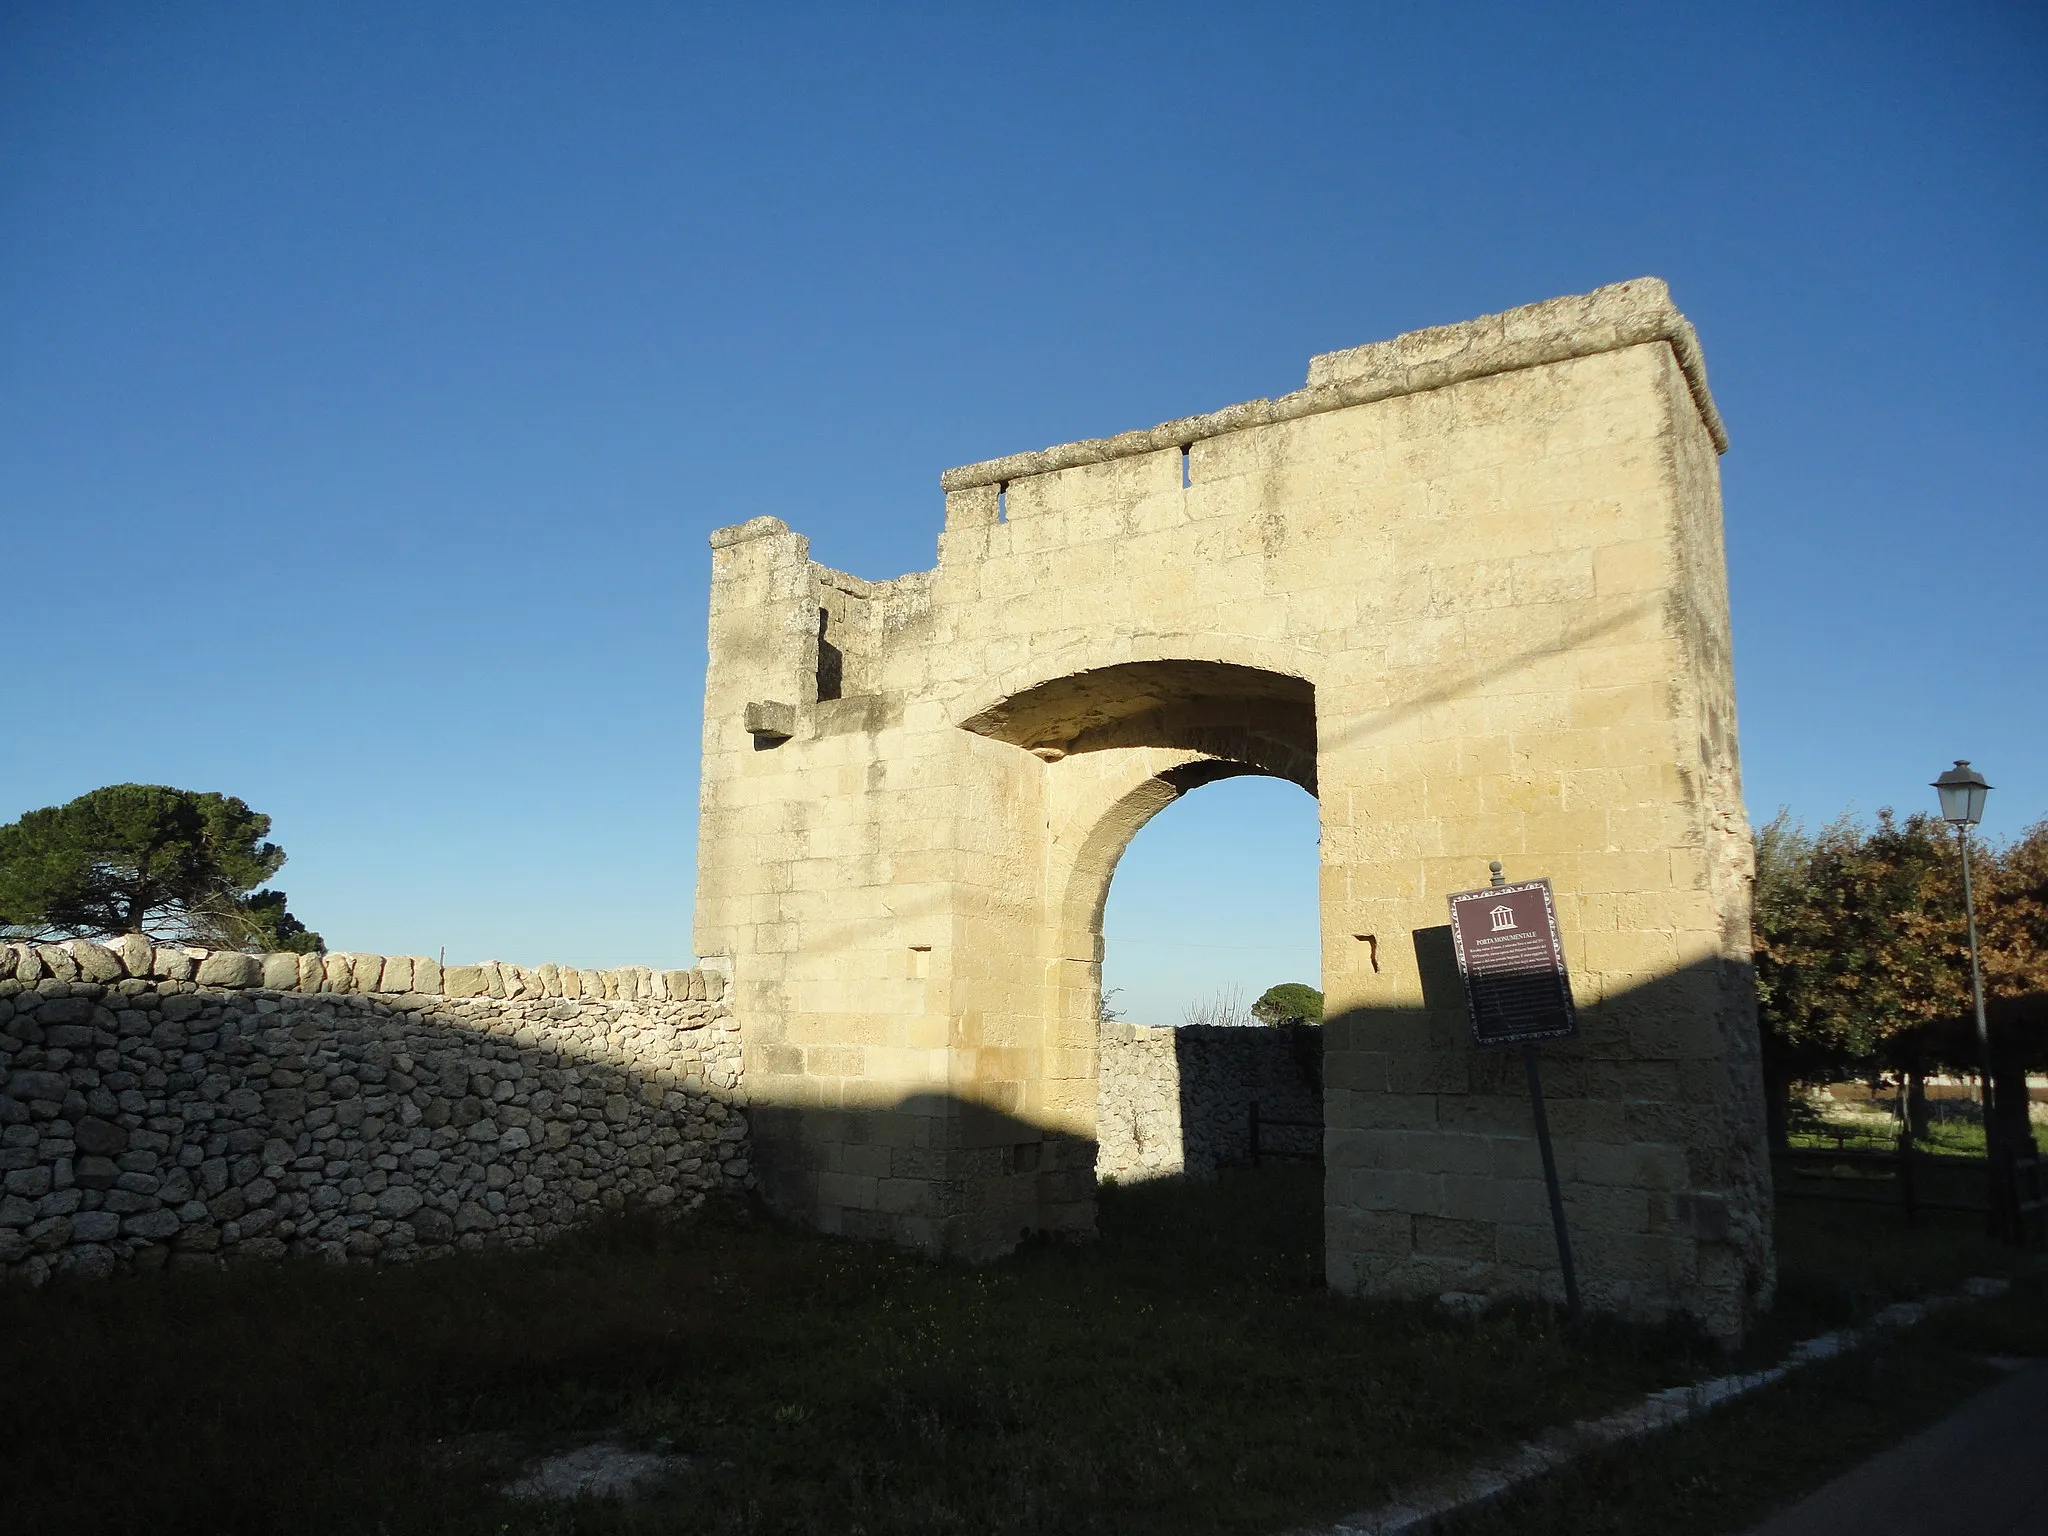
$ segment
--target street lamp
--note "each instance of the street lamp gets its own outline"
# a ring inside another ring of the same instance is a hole
[[[1976,1032],[1982,1084],[1982,1105],[1990,1186],[1989,1219],[1994,1235],[2003,1229],[2004,1186],[2001,1177],[2001,1145],[1996,1137],[1992,1064],[1974,918],[1970,850],[1970,829],[1980,822],[1987,794],[1992,787],[1966,760],[1958,760],[1931,785],[1938,791],[1943,819],[1957,829],[1961,853]]]

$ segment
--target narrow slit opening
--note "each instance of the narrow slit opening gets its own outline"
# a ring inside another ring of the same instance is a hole
[[[1181,484],[1183,489],[1191,488],[1191,468],[1190,459],[1191,445],[1184,443],[1181,447]]]
[[[820,607],[818,614],[817,642],[816,699],[821,702],[836,700],[843,696],[844,678],[844,658],[842,650],[828,639],[829,610]]]
[[[1007,523],[1007,481],[999,483],[997,502],[997,523]]]

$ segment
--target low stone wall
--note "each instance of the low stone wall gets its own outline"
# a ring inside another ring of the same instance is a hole
[[[296,1255],[401,1261],[492,1241],[527,1245],[567,1231],[605,1208],[698,1204],[711,1189],[752,1184],[739,1034],[715,972],[448,966],[415,957],[248,955],[159,947],[133,936],[112,944],[0,945],[0,1272],[37,1284],[53,1273],[100,1276],[123,1266]]]
[[[1320,1155],[1322,1116],[1319,1031],[1311,1027],[1274,1028],[1193,1026],[1165,1027],[1109,1022],[1098,1033],[1097,1177],[1125,1182],[1177,1175],[1212,1178],[1220,1167],[1246,1164],[1250,1158],[1250,1107],[1256,1102],[1262,1119],[1261,1148],[1265,1154]]]

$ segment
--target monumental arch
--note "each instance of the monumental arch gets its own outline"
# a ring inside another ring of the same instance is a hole
[[[1552,876],[1583,1031],[1546,1052],[1551,1111],[1583,1288],[1592,1304],[1646,1317],[1682,1309],[1725,1336],[1768,1301],[1773,1279],[1748,939],[1750,854],[1739,784],[1717,461],[1725,442],[1693,331],[1658,280],[1646,279],[1314,358],[1304,390],[1138,431],[948,471],[935,569],[868,582],[811,562],[804,537],[768,516],[714,533],[696,947],[731,968],[762,1181],[778,1206],[820,1226],[977,1258],[1006,1252],[1024,1232],[1087,1233],[1093,1226],[1094,1073],[1104,897],[1120,852],[1149,817],[1188,789],[1228,775],[1275,774],[1319,797],[1329,1281],[1348,1293],[1559,1293],[1519,1057],[1472,1048],[1449,956],[1445,895],[1483,884],[1496,857],[1512,878]]]

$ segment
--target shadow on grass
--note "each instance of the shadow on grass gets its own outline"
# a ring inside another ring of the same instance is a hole
[[[28,1531],[275,1532],[1265,1532],[1361,1506],[1535,1431],[1722,1365],[1683,1332],[1601,1327],[1574,1336],[1533,1306],[1453,1322],[1425,1306],[1335,1298],[1321,1287],[1321,1207],[1316,1169],[1279,1166],[1202,1185],[1167,1182],[1104,1191],[1099,1244],[1034,1243],[1005,1261],[975,1269],[791,1228],[732,1205],[685,1223],[621,1219],[537,1252],[462,1255],[428,1266],[382,1270],[301,1265],[0,1293],[0,1359],[7,1361],[7,1428],[0,1450],[8,1522]],[[526,1456],[606,1438],[688,1454],[694,1468],[638,1504],[526,1508],[496,1494]],[[1887,1269],[1848,1232],[1818,1235],[1803,1265],[1846,1286],[1815,1279],[1809,1313],[1890,1298],[1911,1269],[1948,1263],[1932,1250]]]
[[[1658,1439],[1651,1453],[1640,1447],[1596,1457],[1497,1506],[1449,1524],[1444,1536],[1630,1536],[1650,1530],[1662,1536],[1733,1536],[1929,1425],[2002,1377],[1986,1356],[2048,1356],[2048,1286],[2030,1276],[2004,1298],[1958,1310],[1837,1360],[1801,1371],[1752,1398]],[[1956,1530],[1970,1529],[1971,1492],[1952,1489]]]

